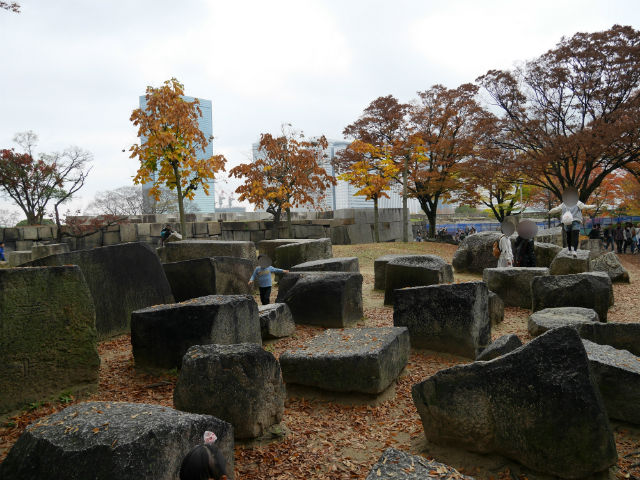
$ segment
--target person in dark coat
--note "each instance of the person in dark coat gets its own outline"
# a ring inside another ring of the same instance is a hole
[[[518,223],[517,229],[518,235],[515,241],[514,250],[514,266],[519,267],[536,267],[535,241],[534,239],[537,232],[537,226],[532,220],[524,220]]]

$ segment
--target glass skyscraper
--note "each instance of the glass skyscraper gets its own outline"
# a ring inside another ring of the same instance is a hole
[[[211,157],[213,153],[212,143],[210,139],[212,136],[212,102],[209,100],[198,98],[202,116],[198,118],[199,128],[209,142],[204,152],[200,149],[197,150],[197,158],[202,159]],[[215,212],[215,185],[213,180],[207,182],[209,186],[209,195],[205,194],[201,187],[196,190],[194,200],[190,202],[196,209],[199,213],[211,213]],[[152,185],[150,181],[148,184],[143,184],[142,188],[145,200],[149,199],[150,204],[155,200],[148,196],[148,192]],[[139,96],[139,104],[141,109],[146,109],[146,95]],[[187,96],[183,96],[186,101],[193,102],[196,98]],[[143,137],[140,142],[145,142]]]

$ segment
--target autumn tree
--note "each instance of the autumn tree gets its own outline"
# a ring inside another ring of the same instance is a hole
[[[487,113],[475,99],[479,87],[470,84],[465,84],[451,90],[441,85],[436,85],[425,91],[418,93],[418,99],[412,103],[409,113],[409,128],[410,134],[408,142],[410,155],[408,191],[410,196],[417,199],[429,222],[429,236],[435,236],[437,211],[440,202],[449,199],[463,190],[464,185],[463,174],[466,167],[465,163],[472,157],[481,130],[485,125]]]
[[[408,105],[400,103],[394,96],[389,95],[375,99],[369,104],[358,119],[344,129],[343,136],[367,144],[373,149],[380,151],[389,149],[392,160],[398,164],[400,177],[396,176],[396,181],[402,185],[403,191],[402,199],[403,203],[403,241],[408,242],[408,210],[407,206],[408,190],[408,172],[409,156],[407,148],[407,117]],[[343,149],[336,157],[336,164],[340,170],[348,169],[351,165],[361,161],[360,154],[349,149]]]
[[[321,164],[325,156],[324,150],[329,146],[325,136],[315,139],[306,139],[303,133],[294,131],[290,125],[285,125],[280,136],[274,136],[268,133],[262,134],[258,146],[258,154],[253,162],[239,165],[230,170],[229,176],[245,181],[235,191],[239,196],[239,201],[247,201],[259,208],[263,208],[274,217],[274,239],[283,212],[287,213],[287,224],[289,233],[291,237],[291,208],[306,204],[312,206],[316,205],[328,187],[335,184],[335,179],[327,173]]]
[[[379,199],[385,197],[389,198],[387,193],[398,173],[398,168],[392,156],[390,146],[381,148],[356,140],[347,147],[351,156],[358,156],[362,159],[351,164],[346,171],[338,176],[339,179],[347,181],[358,189],[356,195],[364,196],[368,200],[372,200],[374,205],[374,239],[377,244],[380,240],[379,235],[379,216],[378,205]]]
[[[84,184],[90,169],[91,154],[77,147],[70,147],[64,151],[38,155],[37,160],[34,149],[37,145],[38,137],[34,132],[30,131],[16,134],[13,141],[22,147],[23,152],[19,153],[12,149],[5,149],[0,152],[0,187],[8,197],[12,199],[24,213],[29,225],[41,224],[49,206],[53,205],[59,225],[59,217],[57,213],[60,206],[71,198]]]
[[[554,49],[512,71],[492,70],[477,80],[484,87],[500,111],[504,131],[502,147],[518,153],[520,170],[526,175],[528,183],[551,190],[559,199],[565,187],[571,186],[579,189],[581,201],[585,202],[608,176],[620,169],[638,172],[640,168],[638,161],[640,153],[640,33],[631,27],[615,25],[607,31],[592,33],[578,33],[570,38],[563,38]]]
[[[640,178],[639,178],[629,174],[622,176],[620,182],[620,189],[623,193],[619,199],[619,203],[623,205],[624,210],[631,215],[640,215]]]
[[[134,110],[130,119],[138,129],[138,135],[142,143],[130,146],[131,158],[138,158],[140,165],[134,180],[135,184],[153,183],[149,193],[159,200],[162,186],[176,192],[182,233],[186,236],[186,227],[184,201],[194,199],[195,191],[200,187],[208,196],[209,190],[209,181],[214,179],[217,172],[224,171],[226,160],[223,155],[216,155],[206,158],[198,158],[199,151],[204,152],[211,139],[205,137],[198,125],[198,118],[202,116],[198,100],[189,101],[184,98],[184,86],[173,77],[160,87],[146,87],[146,108]]]

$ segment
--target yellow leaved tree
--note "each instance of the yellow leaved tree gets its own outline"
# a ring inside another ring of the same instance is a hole
[[[198,150],[205,152],[211,138],[206,138],[198,126],[198,118],[202,116],[198,100],[189,101],[184,98],[184,87],[175,77],[156,88],[148,86],[146,90],[146,109],[137,108],[133,111],[130,119],[138,129],[138,135],[142,143],[130,146],[131,158],[138,158],[140,165],[134,180],[135,184],[153,183],[149,193],[158,200],[162,193],[162,187],[167,187],[177,194],[181,228],[181,233],[187,237],[184,206],[184,199],[193,200],[196,189],[201,188],[208,196],[209,190],[209,181],[214,179],[217,172],[225,170],[226,158],[221,154],[202,159],[198,159]]]

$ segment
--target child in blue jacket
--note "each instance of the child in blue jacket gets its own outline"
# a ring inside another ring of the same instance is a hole
[[[257,277],[261,301],[262,305],[267,305],[270,301],[270,297],[272,286],[272,273],[288,273],[289,270],[278,269],[270,265],[270,259],[265,255],[259,255],[258,260],[259,266],[254,271],[248,283],[251,287]]]

